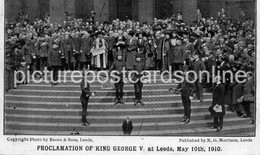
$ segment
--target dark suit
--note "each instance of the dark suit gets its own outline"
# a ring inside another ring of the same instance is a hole
[[[182,101],[184,109],[184,116],[188,119],[190,119],[191,111],[191,102],[190,97],[192,93],[191,94],[191,90],[195,88],[195,87],[194,83],[188,83],[188,82],[185,77],[185,80],[177,86],[177,89],[180,89]]]
[[[113,62],[112,67],[111,65],[109,73],[110,72],[114,70],[119,72],[121,74],[116,74],[117,77],[118,75],[119,79],[120,77],[119,82],[115,83],[116,94],[116,98],[117,100],[122,99],[123,99],[123,90],[124,84],[123,79],[123,75],[122,71],[125,66],[125,64],[122,59],[121,61],[117,60],[115,60],[117,61]]]
[[[204,62],[203,62],[200,60],[196,60],[192,62],[192,68],[196,73],[198,78],[195,83],[196,91],[196,95],[197,99],[200,99],[198,100],[203,101],[203,91],[201,83],[203,80],[203,76],[202,79],[199,79],[200,71],[204,71],[206,68]],[[203,75],[205,75],[204,73]]]
[[[53,72],[53,79],[51,80],[57,81],[58,79],[58,72],[60,68],[61,64],[62,66],[61,61],[61,56],[59,50],[60,49],[53,49],[53,48],[49,51],[48,56],[48,66],[52,68]]]
[[[81,48],[82,40],[82,38],[80,37],[76,37],[74,38],[73,39],[73,50],[75,50],[74,54],[73,52],[74,56],[75,64],[74,69],[77,69],[75,70],[79,69],[79,56]]]
[[[137,81],[138,82],[134,83],[135,95],[135,99],[137,100],[141,100],[142,98],[142,92],[143,84],[141,80],[142,75],[141,73],[145,68],[145,64],[142,62],[135,62],[133,66],[133,70],[137,71],[139,73],[135,75],[135,79],[137,79]]]
[[[244,99],[242,103],[243,106],[245,111],[246,115],[250,117],[251,115],[250,107],[250,103],[253,103],[254,101],[254,80],[252,76],[251,78],[247,80],[243,86],[243,93],[242,93],[244,97]]]
[[[224,99],[223,97],[225,92],[225,88],[223,84],[221,83],[214,87],[216,88],[213,89],[213,93],[212,97],[213,95],[212,105],[209,109],[209,110],[211,113],[211,114],[214,118],[214,126],[217,127],[221,127],[222,129],[223,121],[223,117],[225,114],[225,108]],[[216,105],[221,105],[222,109],[222,112],[218,112],[216,113],[213,109],[213,107]]]
[[[47,40],[40,42],[39,52],[40,54],[40,69],[43,73],[44,67],[47,67],[47,60],[49,49],[50,48]]]
[[[116,49],[118,54],[120,51],[118,51],[118,49],[119,47],[122,53],[123,61],[124,63],[126,60],[126,44],[121,44],[115,45],[120,42],[124,42],[125,43],[126,42],[126,38],[122,36],[117,36],[119,37],[115,38],[114,46]]]
[[[132,133],[133,125],[131,120],[127,121],[128,120],[124,120],[122,127],[123,133],[126,135],[130,135]]]
[[[79,57],[80,65],[80,69],[83,69],[85,67],[86,69],[88,64],[90,67],[91,63],[91,56],[90,52],[92,45],[93,41],[94,40],[90,37],[86,38],[82,38],[81,48],[82,52],[83,53],[80,53]]]
[[[132,70],[133,68],[133,64],[135,61],[136,54],[137,52],[136,53],[137,49],[137,44],[138,44],[137,40],[136,40],[132,38],[132,39],[127,40],[127,46],[128,46],[126,54],[126,62],[127,70]]]
[[[85,83],[85,79],[83,78],[82,77],[81,88],[81,92],[82,92],[80,97],[82,108],[82,123],[86,123],[87,122],[86,118],[87,110],[88,105],[89,97],[91,94],[90,90],[90,86],[88,82]]]
[[[61,45],[60,49],[61,47],[61,50],[65,57],[66,69],[69,70],[67,69],[73,70],[74,63],[73,50],[73,43],[72,39],[69,38],[67,41],[66,39],[62,41]]]

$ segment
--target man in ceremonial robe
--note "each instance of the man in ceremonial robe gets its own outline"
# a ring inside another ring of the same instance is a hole
[[[99,69],[103,69],[107,68],[107,52],[106,50],[107,44],[104,38],[103,37],[101,32],[97,32],[97,37],[93,43],[93,47],[91,51],[92,55],[92,64],[94,67],[95,68],[99,70]]]

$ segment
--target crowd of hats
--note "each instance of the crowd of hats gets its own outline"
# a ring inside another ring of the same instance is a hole
[[[181,40],[187,38],[192,42],[199,38],[202,42],[202,47],[207,46],[208,40],[214,43],[214,49],[210,49],[216,51],[221,48],[218,43],[221,38],[226,42],[233,43],[229,46],[233,49],[233,45],[238,44],[241,39],[245,41],[246,48],[251,51],[249,56],[252,56],[253,51],[255,51],[255,26],[253,21],[248,19],[243,21],[227,19],[225,16],[219,16],[215,18],[207,18],[195,19],[193,23],[189,24],[186,23],[180,19],[172,17],[165,19],[154,19],[153,23],[149,24],[145,22],[143,23],[133,20],[120,21],[118,18],[110,22],[102,22],[94,21],[94,13],[88,20],[67,18],[66,19],[63,24],[50,23],[49,13],[45,15],[44,19],[36,19],[35,21],[31,21],[26,18],[26,14],[22,12],[18,14],[17,20],[11,22],[7,20],[6,25],[6,40],[15,40],[19,48],[24,44],[26,39],[38,38],[40,40],[47,40],[52,37],[63,37],[66,35],[72,36],[79,32],[82,36],[87,35],[91,37],[97,37],[100,35],[105,37],[110,36],[117,37],[120,32],[124,37],[133,36],[146,38],[153,37],[158,34],[162,37],[170,38],[175,37]],[[245,38],[250,35],[250,40]]]
[[[194,37],[209,36],[207,35],[213,36],[217,33],[221,32],[224,37],[235,37],[236,33],[237,32],[242,30],[245,33],[252,33],[254,28],[251,21],[244,22],[240,21],[233,21],[229,19],[213,18],[209,18],[207,19],[203,18],[199,21],[195,21],[191,24],[187,25],[184,21],[173,18],[169,18],[164,20],[154,19],[153,24],[141,23],[133,20],[121,21],[117,19],[110,22],[105,21],[104,23],[94,22],[93,19],[84,21],[81,19],[72,19],[68,18],[63,24],[58,24],[50,23],[50,19],[48,13],[44,19],[36,19],[36,21],[29,21],[26,17],[25,13],[21,12],[15,22],[11,22],[7,23],[7,32],[11,32],[13,33],[8,33],[9,37],[13,35],[27,34],[29,32],[33,33],[33,35],[42,36],[42,37],[46,34],[50,36],[54,33],[59,33],[64,34],[69,33],[73,33],[78,30],[82,34],[87,32],[91,34],[96,36],[100,34],[103,35],[108,35],[110,31],[117,32],[121,30],[124,35],[137,35],[142,34],[142,36],[147,37],[153,35],[155,31],[160,31],[160,33],[167,35],[172,36],[172,33],[176,33],[177,38],[183,39],[183,37]]]

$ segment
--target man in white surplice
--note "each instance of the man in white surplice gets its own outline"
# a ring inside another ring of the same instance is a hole
[[[92,57],[92,63],[93,67],[99,69],[103,69],[107,68],[107,49],[106,51],[107,44],[104,38],[103,37],[101,32],[98,32],[96,33],[97,37],[94,41],[93,44],[93,48],[91,49]]]

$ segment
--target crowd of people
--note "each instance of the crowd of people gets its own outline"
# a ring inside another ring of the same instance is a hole
[[[6,29],[5,38],[6,42],[5,51],[5,63],[6,90],[17,88],[13,81],[14,77],[14,71],[21,70],[33,72],[37,70],[43,71],[46,67],[56,73],[60,70],[81,70],[87,68],[91,70],[96,70],[115,69],[115,64],[119,55],[127,70],[131,70],[136,69],[136,57],[141,58],[140,60],[145,70],[168,70],[171,66],[171,71],[186,70],[193,70],[196,72],[206,70],[212,73],[212,65],[221,71],[230,71],[234,73],[238,71],[244,71],[249,72],[248,77],[254,79],[255,68],[255,52],[256,48],[255,35],[255,23],[249,19],[233,20],[226,18],[224,8],[218,14],[216,18],[202,18],[198,9],[198,18],[193,23],[189,24],[183,22],[181,12],[176,16],[161,20],[155,18],[152,24],[138,22],[133,20],[121,21],[118,19],[112,21],[111,23],[107,22],[100,23],[94,20],[94,12],[89,20],[73,19],[66,14],[66,19],[63,24],[57,24],[51,23],[49,15],[47,13],[44,19],[37,19],[34,21],[29,21],[26,17],[25,13],[20,13],[14,22],[6,21]],[[232,82],[228,76],[224,84],[224,105],[230,105],[232,111],[236,111],[240,117],[251,117],[250,104],[253,100],[244,100],[245,93],[254,95],[254,88],[245,90],[248,85],[241,83]],[[212,92],[214,88],[213,84],[196,81],[194,98],[203,102],[203,88],[207,88],[207,90]],[[39,73],[38,77],[47,76]],[[244,113],[242,111],[241,105],[243,105]],[[54,78],[57,80],[57,73]],[[255,84],[250,84],[251,88]],[[254,80],[249,81],[254,83]]]

